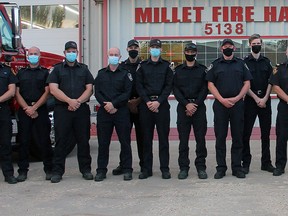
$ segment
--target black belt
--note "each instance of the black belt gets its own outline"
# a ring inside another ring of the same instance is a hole
[[[263,95],[264,91],[260,90],[254,90],[256,91],[252,91],[257,95],[259,96]]]
[[[152,101],[157,101],[159,96],[155,95],[151,95],[153,96],[149,96],[149,99]]]
[[[34,102],[26,101],[26,102],[28,106],[32,106],[37,102]]]
[[[193,103],[197,100],[195,99],[185,99],[188,100],[189,103]]]
[[[3,107],[8,106],[8,102],[6,101],[1,103],[0,104],[0,109]]]
[[[8,101],[4,101],[6,102],[0,102],[0,106],[3,105],[8,105]]]

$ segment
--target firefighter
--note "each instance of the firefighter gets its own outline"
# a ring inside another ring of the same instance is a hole
[[[216,155],[217,165],[216,169],[217,171],[214,176],[215,179],[222,179],[226,174],[227,167],[226,162],[226,140],[229,122],[230,123],[232,139],[231,154],[232,175],[238,178],[246,178],[245,174],[242,169],[241,164],[243,144],[244,110],[244,103],[243,98],[249,89],[250,87],[250,81],[252,77],[247,66],[245,64],[242,59],[236,58],[233,53],[236,49],[234,42],[230,39],[225,39],[222,41],[221,48],[222,56],[214,61],[208,68],[206,79],[208,82],[208,88],[215,98],[213,106],[214,116],[214,127],[216,139]]]
[[[128,106],[130,113],[131,131],[134,123],[135,128],[137,145],[137,149],[138,153],[140,169],[142,172],[143,168],[143,151],[142,130],[140,124],[138,108],[138,106],[141,101],[141,99],[138,94],[136,90],[136,70],[138,66],[141,61],[138,54],[140,49],[138,40],[131,39],[133,40],[128,41],[127,47],[127,51],[129,55],[129,57],[119,65],[125,69],[132,75],[133,81],[132,89],[130,97],[128,101]],[[113,175],[119,175],[123,173],[122,168],[122,159],[123,155],[121,150],[120,155],[120,161],[119,166],[112,171]]]
[[[8,101],[15,95],[17,79],[10,68],[2,63],[0,65],[0,132],[0,156],[1,168],[4,176],[5,182],[10,183],[8,184],[13,184],[17,183],[17,179],[14,176],[14,170],[11,157],[12,151],[11,141],[12,135],[12,130],[11,113]],[[0,50],[0,57],[1,59],[2,53]]]
[[[273,86],[273,90],[277,95],[280,100],[277,107],[278,112],[276,119],[276,164],[275,162],[276,167],[273,171],[273,176],[279,176],[284,174],[287,161],[287,148],[288,132],[287,134],[288,128],[288,60],[275,68],[271,77],[270,82]],[[288,58],[288,46],[285,53]]]
[[[27,59],[30,64],[25,68],[20,69],[17,74],[18,81],[16,91],[16,99],[20,107],[18,113],[19,121],[18,126],[20,138],[20,143],[18,165],[19,167],[17,181],[22,182],[26,180],[29,169],[29,146],[32,141],[36,143],[40,151],[43,161],[44,167],[44,171],[46,174],[46,180],[50,180],[52,175],[52,159],[53,155],[50,137],[50,130],[51,126],[46,103],[49,93],[49,87],[46,81],[49,74],[48,69],[41,67],[39,63],[40,57],[40,50],[36,47],[31,47],[28,51]]]
[[[133,79],[131,74],[123,68],[119,66],[119,61],[121,57],[119,48],[114,47],[109,49],[108,56],[109,65],[106,67],[98,71],[98,75],[95,79],[95,97],[101,106],[97,113],[97,131],[99,148],[98,148],[97,167],[95,181],[102,181],[106,178],[107,168],[109,157],[109,149],[113,128],[115,127],[121,146],[121,170],[124,174],[123,178],[125,181],[132,180],[132,162],[131,139],[130,132],[131,128],[130,123],[130,115],[127,103],[131,93]]]
[[[195,164],[199,179],[205,179],[208,177],[206,171],[206,161],[207,153],[205,137],[207,130],[206,108],[204,101],[208,93],[207,82],[205,78],[206,76],[206,67],[198,63],[195,59],[197,52],[197,46],[193,43],[189,43],[184,47],[184,52],[186,60],[185,63],[180,65],[175,68],[175,73],[173,83],[173,92],[178,102],[177,111],[177,128],[180,140],[179,147],[179,152],[178,163],[180,168],[180,172],[178,175],[178,179],[186,179],[188,176],[188,172],[190,168],[189,151],[189,138],[192,125],[195,136],[196,146],[196,155]]]
[[[153,156],[153,137],[155,124],[159,138],[159,148],[160,170],[161,170],[163,179],[170,179],[171,177],[169,166],[169,142],[170,118],[170,106],[168,102],[168,98],[172,90],[173,80],[173,72],[168,61],[161,59],[162,43],[159,39],[150,39],[149,49],[150,55],[149,59],[141,62],[136,74],[136,89],[141,98],[141,102],[139,106],[140,122],[143,134],[144,156],[144,167],[138,179],[145,179],[152,176]]]
[[[78,51],[76,42],[72,41],[68,41],[65,45],[65,49],[64,53],[65,57],[65,61],[56,65],[49,75],[47,80],[51,93],[56,99],[54,112],[55,132],[56,145],[55,147],[53,161],[53,168],[51,180],[52,183],[56,183],[60,182],[65,171],[65,161],[67,154],[66,150],[68,145],[73,144],[68,142],[72,135],[74,134],[77,145],[77,156],[79,165],[79,169],[82,174],[82,177],[86,180],[93,180],[93,176],[91,172],[91,159],[89,142],[90,136],[90,110],[89,105],[85,102],[88,102],[93,92],[93,77],[87,65],[79,63],[77,60]]]
[[[269,79],[272,73],[273,69],[270,60],[264,56],[260,53],[262,44],[262,37],[258,34],[252,34],[249,39],[249,44],[251,48],[251,53],[243,59],[244,60],[250,71],[253,78],[251,81],[251,88],[249,89],[244,101],[245,110],[244,115],[243,149],[242,161],[243,171],[247,174],[249,173],[249,169],[252,157],[250,150],[250,138],[257,115],[258,116],[261,132],[262,155],[261,160],[261,170],[273,172],[274,168],[271,163],[270,146],[270,139],[271,121],[272,115],[270,94],[272,86],[269,83]]]

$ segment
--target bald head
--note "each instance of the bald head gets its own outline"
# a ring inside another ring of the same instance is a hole
[[[28,49],[28,55],[35,55],[40,56],[40,49],[37,47],[34,46]]]
[[[108,56],[121,56],[120,49],[116,47],[113,47],[109,49],[108,52]]]

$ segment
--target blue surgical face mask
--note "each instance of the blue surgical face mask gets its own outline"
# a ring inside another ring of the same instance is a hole
[[[160,50],[159,48],[151,48],[150,51],[150,53],[152,57],[156,57],[160,56],[161,51]]]
[[[72,52],[68,52],[67,54],[66,52],[66,59],[67,61],[73,63],[71,62],[75,62],[77,57],[77,53]]]
[[[117,65],[119,62],[119,57],[115,56],[109,56],[109,64],[113,65]]]
[[[28,55],[28,60],[30,63],[34,65],[38,63],[39,61],[39,56],[35,55]]]

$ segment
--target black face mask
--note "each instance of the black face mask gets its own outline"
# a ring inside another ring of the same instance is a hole
[[[129,50],[129,52],[128,52],[130,57],[133,59],[137,57],[138,55],[138,51],[136,50]]]
[[[258,54],[259,53],[261,49],[261,45],[256,45],[252,46],[252,51],[253,53]]]
[[[188,55],[190,54],[185,54],[185,57],[188,62],[191,62],[195,60],[196,54]]]
[[[223,54],[228,57],[230,57],[232,54],[234,50],[232,49],[234,48],[225,48],[227,49],[223,49]]]

